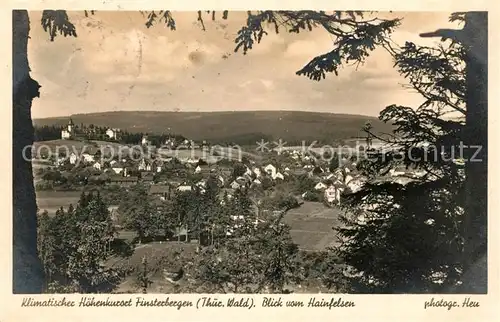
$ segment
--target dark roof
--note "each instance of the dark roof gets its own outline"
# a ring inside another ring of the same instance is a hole
[[[110,180],[113,182],[135,182],[139,179],[138,178],[134,176],[126,177],[119,176],[115,176],[110,178]]]
[[[166,185],[152,185],[150,188],[149,193],[152,194],[166,193],[170,191],[170,186]]]
[[[154,174],[150,172],[141,172],[141,176],[142,180],[150,181],[154,180]]]

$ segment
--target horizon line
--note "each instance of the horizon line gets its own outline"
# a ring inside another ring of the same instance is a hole
[[[279,112],[292,112],[297,113],[320,114],[345,115],[354,116],[359,116],[372,118],[377,119],[379,117],[375,116],[363,114],[343,113],[326,112],[320,111],[316,112],[314,111],[292,110],[236,110],[214,111],[169,111],[147,110],[120,110],[116,111],[106,111],[98,112],[80,113],[63,115],[42,117],[33,117],[32,120],[38,120],[58,118],[68,118],[78,116],[92,115],[112,113],[168,113],[189,114],[187,113],[198,114],[232,113],[247,112],[268,113]]]

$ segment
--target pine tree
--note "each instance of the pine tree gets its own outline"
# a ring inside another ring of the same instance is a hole
[[[381,112],[380,119],[395,124],[395,150],[363,161],[360,165],[367,177],[381,177],[388,169],[401,165],[424,172],[422,176],[397,180],[371,180],[358,192],[344,196],[343,206],[349,213],[342,218],[345,227],[338,230],[344,242],[337,250],[340,256],[353,270],[352,281],[356,292],[410,293],[442,292],[459,283],[463,267],[461,261],[464,244],[463,227],[465,184],[464,166],[456,161],[464,134],[464,118],[446,119],[445,115],[451,110],[461,109],[464,103],[465,76],[462,61],[464,52],[462,47],[455,43],[448,47],[434,48],[420,47],[408,42],[395,57],[399,70],[427,100],[416,109],[403,106],[391,105]]]

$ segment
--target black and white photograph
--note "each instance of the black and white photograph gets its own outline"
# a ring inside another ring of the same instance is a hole
[[[12,10],[12,230],[13,294],[260,294],[314,294],[312,306],[332,306],[321,298],[329,294],[488,294],[488,11],[335,11],[305,10],[195,11],[155,10],[132,11],[82,10],[23,10]],[[337,306],[355,306],[345,296]]]

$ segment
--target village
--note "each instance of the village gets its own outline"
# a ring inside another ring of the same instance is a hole
[[[250,191],[257,213],[289,211],[284,220],[292,224],[292,235],[302,249],[323,250],[337,243],[336,237],[331,229],[331,221],[341,214],[338,207],[342,200],[342,193],[357,192],[369,180],[357,170],[357,162],[366,156],[363,145],[356,152],[342,155],[320,156],[314,153],[295,149],[262,152],[258,154],[247,153],[231,148],[231,153],[224,153],[219,146],[216,150],[205,143],[186,139],[177,142],[175,138],[168,137],[159,148],[152,146],[145,134],[134,148],[120,149],[120,153],[90,144],[83,149],[51,158],[49,167],[46,159],[39,156],[44,167],[34,167],[37,194],[42,195],[47,191],[54,190],[62,194],[76,190],[75,197],[81,189],[97,189],[106,190],[121,189],[128,190],[137,185],[145,185],[150,196],[154,197],[158,204],[171,200],[176,192],[197,190],[204,194],[209,176],[215,180],[221,192],[231,198],[237,190],[244,189]],[[389,170],[385,180],[407,181],[424,173],[399,167]],[[61,139],[71,143],[75,136],[75,126],[70,118],[67,126],[61,131]],[[262,200],[284,198],[294,201],[289,206],[277,207],[273,204]],[[44,203],[44,197],[39,197],[39,210],[56,211],[62,205],[52,206]],[[107,128],[106,134],[111,141],[120,136],[120,129]],[[118,206],[111,201],[110,209],[115,216]],[[326,219],[330,226],[317,225]]]

